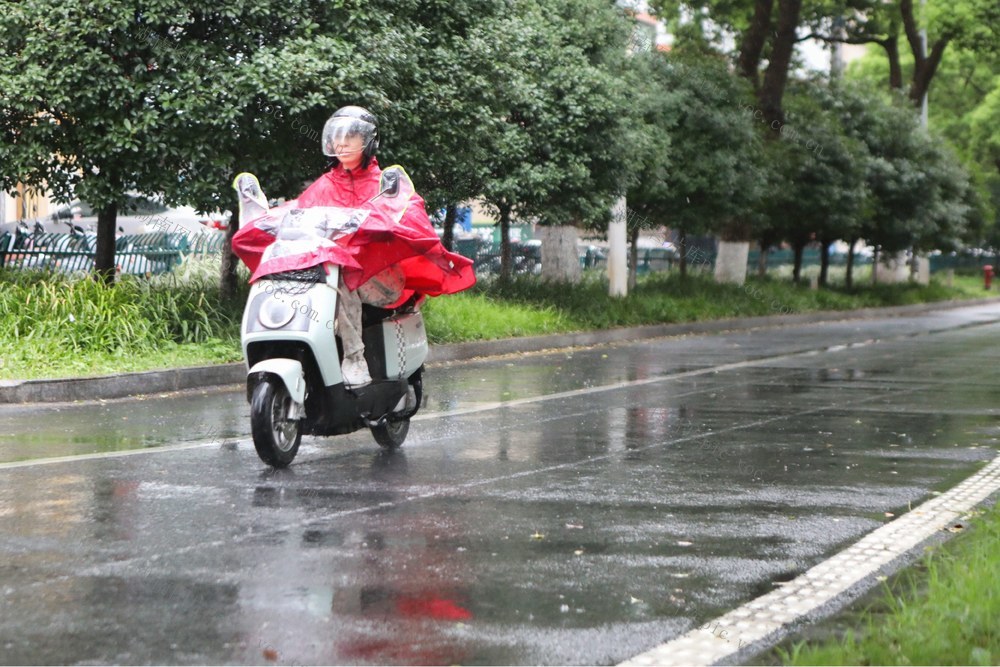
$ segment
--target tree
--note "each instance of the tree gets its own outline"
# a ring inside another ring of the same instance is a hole
[[[772,184],[767,204],[772,229],[791,244],[795,254],[793,272],[795,283],[800,281],[804,247],[812,241],[819,241],[821,253],[820,285],[828,284],[829,246],[838,239],[853,239],[857,233],[858,219],[864,203],[867,150],[860,140],[845,135],[838,109],[841,104],[839,87],[832,87],[821,81],[803,82],[794,84],[789,101],[789,125],[805,128],[809,137],[801,136],[797,142],[785,141],[772,153],[781,181]]]
[[[699,27],[709,22],[717,26],[713,35],[699,44],[702,48],[724,43],[724,37],[733,37],[739,46],[735,59],[738,73],[751,84],[757,108],[749,110],[753,116],[763,121],[763,136],[766,141],[778,141],[785,123],[783,99],[789,75],[803,4],[802,0],[777,0],[777,12],[774,0],[655,0],[650,4],[660,15],[670,18],[676,26],[687,15],[694,16]],[[745,274],[745,253],[743,244],[754,237],[750,216],[732,217],[720,233],[720,251],[715,273],[720,280],[739,276],[740,282]],[[735,249],[723,264],[722,247]],[[761,81],[760,72],[762,62],[767,62]],[[694,34],[704,34],[704,28],[700,27]]]
[[[660,52],[634,54],[629,63],[629,72],[636,90],[626,141],[633,149],[633,171],[626,197],[629,209],[625,220],[630,240],[630,253],[628,286],[631,290],[636,284],[638,260],[638,239],[641,231],[669,225],[669,198],[668,181],[670,170],[674,165],[671,145],[671,133],[675,130],[678,119],[677,112],[682,106],[684,92],[668,88],[668,82],[662,71],[666,60]]]
[[[499,116],[505,121],[498,144],[503,149],[492,162],[492,171],[483,196],[499,215],[503,245],[501,279],[509,277],[509,225],[513,214],[551,227],[599,225],[606,220],[612,199],[622,188],[630,164],[624,137],[627,97],[620,78],[630,26],[623,13],[611,3],[600,0],[575,0],[568,2],[517,2],[505,34],[505,46],[521,56],[505,62],[520,62],[518,67],[498,77],[505,90]],[[575,258],[562,266],[577,268],[574,243],[565,245]],[[543,251],[543,276],[553,257]],[[557,279],[572,279],[573,275],[557,275]]]
[[[908,97],[915,106],[919,107],[942,63],[944,54],[950,45],[996,53],[1000,47],[991,31],[1000,19],[1000,8],[994,0],[932,0],[919,13],[911,0],[833,0],[815,5],[816,10],[805,20],[812,30],[800,39],[816,38],[824,41],[857,44],[877,44],[884,50],[889,70],[888,84],[891,88],[901,90],[904,86],[904,68],[909,70]],[[899,41],[905,39],[907,57],[900,57]],[[929,32],[926,48],[921,37],[921,27]]]
[[[885,101],[883,96],[859,86],[847,86],[840,96],[841,120],[846,133],[864,143],[868,152],[866,184],[868,200],[859,235],[875,246],[876,253],[909,250],[953,249],[975,219],[978,206],[975,193],[963,168],[944,146],[941,139],[929,134],[920,127],[911,107]]]
[[[929,124],[931,129],[945,138],[954,149],[968,172],[970,192],[966,193],[970,209],[967,242],[977,247],[1000,247],[1000,238],[996,238],[995,223],[1000,205],[1000,137],[994,137],[1000,114],[989,110],[1000,97],[1000,54],[988,48],[988,40],[977,51],[957,43],[943,61],[935,77],[935,92],[930,103]],[[887,63],[880,53],[871,53],[851,65],[847,77],[873,85],[883,85],[887,77]],[[913,64],[905,57],[901,59],[903,70],[908,70]]]
[[[498,36],[507,27],[508,5],[487,0],[464,0],[460,2],[428,2],[404,4],[396,9],[398,19],[413,26],[420,47],[415,52],[414,75],[403,82],[385,112],[383,135],[389,138],[384,152],[389,160],[399,162],[411,169],[415,184],[427,203],[428,211],[446,208],[443,243],[451,250],[456,206],[482,192],[489,174],[492,158],[501,150],[502,122],[498,110],[502,102],[503,85],[497,85],[498,71],[510,72],[512,52]]]
[[[385,26],[385,13],[373,6],[332,5],[318,1],[218,3],[173,1],[138,3],[123,0],[0,2],[0,89],[16,92],[1,101],[0,187],[9,188],[18,180],[33,188],[49,190],[60,202],[76,197],[89,202],[98,212],[96,270],[106,282],[114,279],[115,220],[131,192],[165,197],[168,203],[188,202],[204,210],[225,206],[232,200],[228,185],[237,169],[257,171],[274,195],[290,191],[302,181],[302,164],[321,166],[315,129],[336,98],[379,97],[386,75],[398,69],[378,61],[377,53],[365,50],[372,42],[384,47],[378,53],[406,53],[402,34]],[[333,31],[349,19],[365,26],[363,33]]]
[[[654,171],[630,189],[629,200],[635,211],[653,224],[668,224],[680,235],[680,269],[683,276],[687,268],[687,239],[689,235],[718,232],[735,220],[748,219],[761,193],[766,173],[759,167],[760,139],[747,114],[752,118],[753,108],[745,102],[749,93],[747,85],[729,73],[722,58],[704,53],[680,51],[669,55],[654,54],[649,61],[650,81],[655,87],[655,104],[647,118],[648,143],[654,148],[670,143],[669,163],[661,162],[663,156],[647,155],[639,165]]]

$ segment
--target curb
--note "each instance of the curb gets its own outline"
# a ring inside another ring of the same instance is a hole
[[[713,333],[829,321],[859,320],[912,315],[954,308],[974,306],[1000,302],[1000,296],[992,298],[947,301],[882,308],[868,308],[845,311],[823,311],[801,314],[733,318],[678,324],[649,325],[566,334],[548,335],[430,346],[428,364],[468,360],[478,358],[673,336]],[[44,380],[14,380],[0,381],[0,404],[47,403],[99,400],[243,383],[246,376],[246,365],[240,362],[228,364],[81,378]]]

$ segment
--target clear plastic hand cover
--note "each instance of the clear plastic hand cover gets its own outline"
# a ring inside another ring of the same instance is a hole
[[[334,239],[350,234],[356,231],[369,215],[370,211],[362,209],[334,207],[291,208],[282,215],[274,216],[282,209],[272,209],[268,217],[272,224],[276,239],[264,252],[261,261],[312,252],[319,248],[335,246]]]

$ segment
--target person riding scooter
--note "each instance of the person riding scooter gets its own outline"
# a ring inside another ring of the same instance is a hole
[[[376,118],[362,107],[348,106],[337,110],[325,125],[321,141],[323,153],[331,159],[332,169],[308,187],[298,198],[300,206],[332,205],[355,208],[378,195],[381,171],[375,158],[379,142]],[[361,332],[362,304],[358,291],[345,287],[342,274],[339,287],[341,298],[335,333],[341,337],[344,353],[342,368],[345,385],[362,386],[372,381],[364,354],[364,345]]]
[[[358,387],[371,382],[361,334],[362,304],[365,283],[403,281],[399,298],[389,303],[381,302],[374,305],[391,309],[406,302],[416,293],[431,296],[461,291],[476,282],[470,259],[444,250],[425,211],[423,199],[411,192],[403,209],[393,216],[395,223],[388,229],[365,223],[354,233],[337,239],[337,243],[352,253],[354,265],[343,265],[340,277],[340,300],[334,333],[341,338],[344,354],[342,373],[346,385]],[[299,209],[327,206],[358,208],[378,205],[382,175],[376,157],[380,141],[376,117],[361,106],[346,106],[337,110],[326,122],[321,139],[322,151],[330,158],[331,168],[305,189],[292,204]],[[233,240],[233,248],[254,272],[264,249],[275,238],[268,232],[250,227],[239,231]]]

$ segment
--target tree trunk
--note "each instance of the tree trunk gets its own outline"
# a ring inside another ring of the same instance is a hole
[[[849,247],[846,264],[845,279],[845,285],[847,289],[851,289],[853,286],[853,269],[855,257],[855,246],[859,238],[854,237],[848,240]]]
[[[803,258],[803,251],[805,246],[804,242],[797,241],[793,243],[794,258],[793,273],[793,281],[796,285],[800,283]]]
[[[457,216],[457,206],[454,204],[449,204],[446,208],[446,213],[443,225],[442,245],[449,251],[453,251],[454,237],[454,227]]]
[[[757,266],[757,273],[758,277],[762,278],[766,277],[768,260],[769,250],[771,244],[770,239],[760,239],[758,243],[760,248]]]
[[[944,51],[950,40],[943,37],[934,44],[930,53],[922,62],[919,67],[915,67],[909,93],[909,97],[916,107],[920,108],[924,96],[928,91],[932,80],[940,63]]]
[[[635,289],[637,282],[638,252],[638,241],[640,229],[636,225],[630,232],[630,251],[628,277],[628,286],[630,291]]]
[[[783,95],[787,81],[790,64],[796,42],[796,32],[803,0],[778,0],[778,12],[776,30],[772,42],[768,65],[758,99],[768,128],[772,131],[769,136],[777,137],[781,127],[785,121],[782,106]]]
[[[821,263],[818,284],[823,287],[828,286],[828,274],[830,258],[830,247],[833,241],[822,239],[820,243],[820,261]]]
[[[117,203],[112,203],[98,210],[97,233],[97,238],[94,262],[96,276],[106,284],[111,286],[115,281],[115,236],[118,207]]]
[[[687,245],[687,233],[682,227],[679,231],[678,241],[679,249],[679,271],[681,278],[685,278],[687,274],[687,254],[688,250]]]
[[[878,245],[875,245],[873,249],[873,254],[872,275],[871,279],[873,285],[877,284],[878,275],[878,264],[880,252],[879,251],[880,249]]]
[[[542,258],[541,275],[543,279],[564,283],[579,283],[582,273],[577,250],[578,231],[576,227],[567,226],[538,226],[537,231],[538,236],[542,243]]]
[[[750,242],[746,241],[718,239],[716,258],[713,274],[716,283],[728,283],[743,285],[746,279],[748,254]]]
[[[234,298],[237,292],[237,272],[239,259],[232,251],[232,240],[240,226],[239,213],[234,213],[230,218],[229,226],[225,233],[225,237],[221,254],[220,277],[220,297],[225,300]]]
[[[510,223],[511,207],[508,205],[503,205],[499,207],[500,219],[500,241],[501,245],[500,258],[500,277],[501,282],[509,282],[512,274],[512,256],[510,240]]]
[[[898,38],[895,34],[883,41],[877,42],[885,49],[889,65],[889,87],[894,90],[899,90],[903,88],[902,72],[898,47]]]
[[[762,51],[771,27],[771,16],[774,0],[755,0],[754,7],[754,14],[748,27],[744,32],[739,55],[739,74],[751,81],[755,93],[759,91],[760,82],[758,72]]]
[[[909,91],[909,99],[919,108],[939,65],[945,50],[951,38],[951,34],[946,34],[940,37],[931,48],[930,53],[925,53],[924,45],[919,32],[918,22],[914,15],[912,0],[899,0],[899,6],[900,14],[907,39],[914,57],[914,68]]]

